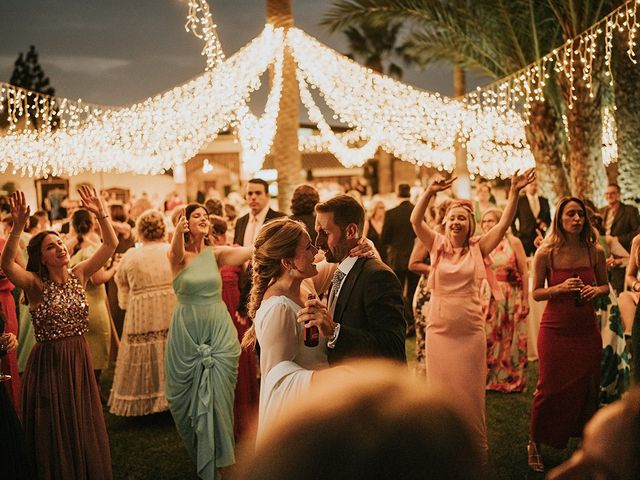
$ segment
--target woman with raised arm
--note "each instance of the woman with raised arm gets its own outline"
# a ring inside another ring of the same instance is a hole
[[[196,464],[198,476],[203,479],[219,478],[219,469],[235,463],[233,420],[234,390],[236,382],[240,349],[237,333],[226,306],[222,300],[219,267],[226,265],[241,265],[250,258],[252,251],[250,247],[209,246],[210,223],[208,213],[203,204],[191,203],[184,208],[177,222],[168,255],[173,275],[173,285],[177,298],[165,352],[166,395],[175,423],[191,457]]]
[[[1,268],[10,280],[25,291],[32,317],[36,341],[27,363],[23,379],[22,414],[27,443],[33,456],[39,478],[108,479],[112,477],[109,444],[101,405],[99,389],[95,379],[87,344],[84,334],[88,331],[88,304],[84,289],[90,277],[104,265],[115,251],[117,238],[103,204],[95,190],[85,186],[78,191],[85,208],[95,214],[101,226],[104,242],[89,258],[69,269],[70,254],[57,232],[51,231],[40,232],[31,239],[28,246],[28,260],[26,271],[14,261],[20,235],[29,216],[29,209],[23,192],[16,192],[9,198],[14,225],[2,255]]]
[[[426,372],[428,385],[451,394],[451,398],[457,399],[459,409],[465,414],[478,446],[486,462],[488,450],[485,415],[486,357],[486,339],[480,292],[482,279],[488,278],[495,295],[501,297],[491,272],[487,270],[484,260],[503,238],[514,217],[519,191],[536,178],[532,168],[521,175],[517,173],[512,177],[508,203],[499,222],[481,237],[473,237],[476,226],[472,203],[465,200],[451,201],[444,218],[444,235],[436,232],[424,219],[427,206],[434,195],[451,187],[455,180],[434,179],[429,185],[412,212],[411,221],[418,238],[430,252],[432,266],[428,281],[430,297],[426,329]]]
[[[586,423],[595,412],[598,406],[602,342],[592,299],[609,293],[604,250],[596,242],[596,231],[592,228],[583,200],[573,197],[562,198],[556,209],[552,231],[536,252],[534,259],[533,296],[535,301],[548,300],[547,305],[542,316],[538,338],[539,376],[531,411],[530,441],[527,448],[529,468],[540,473],[544,469],[539,449],[541,443],[557,448],[565,448],[570,437],[580,437]]]

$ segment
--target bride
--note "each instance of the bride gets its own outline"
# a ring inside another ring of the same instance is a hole
[[[294,400],[304,393],[328,365],[326,350],[327,338],[320,331],[318,347],[307,347],[304,343],[304,325],[298,324],[296,314],[305,304],[309,294],[326,291],[336,266],[323,261],[316,266],[315,260],[318,250],[311,241],[304,224],[287,218],[280,218],[270,222],[262,228],[254,244],[252,283],[249,306],[249,317],[255,322],[242,341],[243,348],[255,346],[256,339],[260,346],[260,360],[261,378],[258,435],[259,439],[266,425],[276,419],[288,401]],[[373,251],[365,242],[353,249],[351,254],[355,256],[373,256]]]

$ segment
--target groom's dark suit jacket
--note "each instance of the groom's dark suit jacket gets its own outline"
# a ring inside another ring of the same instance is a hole
[[[403,314],[404,307],[401,286],[396,276],[391,269],[378,259],[372,258],[359,258],[345,279],[341,287],[334,312],[333,320],[341,324],[339,335],[334,349],[328,349],[328,359],[332,364],[356,357],[385,357],[406,363],[405,342],[405,322]]]

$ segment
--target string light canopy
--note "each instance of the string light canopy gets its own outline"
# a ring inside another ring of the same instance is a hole
[[[524,148],[529,148],[524,140],[524,128],[529,120],[528,115],[531,103],[544,100],[544,88],[552,70],[565,79],[569,86],[571,93],[568,97],[567,108],[572,109],[576,98],[576,80],[583,79],[592,99],[593,75],[598,73],[593,71],[593,64],[598,55],[604,55],[605,75],[611,85],[613,85],[612,63],[612,50],[615,32],[626,35],[627,55],[632,63],[637,63],[635,50],[639,24],[638,19],[638,7],[640,0],[630,0],[616,9],[578,36],[569,40],[534,63],[498,81],[469,93],[462,100],[467,106],[480,112],[486,112],[489,117],[494,117],[498,113],[516,119],[508,112],[521,112],[522,120],[513,124],[509,136]],[[617,161],[616,127],[614,117],[606,108],[603,113],[603,161],[606,165]],[[562,115],[566,134],[569,135],[566,115]],[[476,130],[470,135],[482,137],[485,132]],[[482,154],[488,150],[482,149]],[[523,153],[521,157],[528,156]]]
[[[267,26],[263,33],[229,59],[220,62],[217,66],[183,85],[134,105],[119,109],[107,108],[38,95],[34,111],[25,110],[31,93],[4,83],[0,90],[0,104],[5,97],[9,106],[9,126],[7,134],[0,137],[0,151],[4,151],[0,163],[0,170],[4,171],[11,163],[14,173],[31,176],[76,175],[82,171],[97,172],[107,171],[155,174],[182,164],[197,153],[203,145],[213,140],[221,130],[225,129],[238,111],[246,104],[251,92],[260,86],[260,78],[270,65],[277,64],[283,44],[283,30]],[[48,117],[43,116],[43,111],[53,111],[59,125],[57,129]],[[37,128],[30,126],[30,118],[39,118],[45,121],[38,122]]]
[[[231,58],[226,59],[206,0],[189,0],[186,29],[205,42],[206,72],[183,85],[126,108],[115,108],[48,96],[0,83],[0,110],[6,105],[7,133],[0,137],[0,172],[13,165],[13,172],[31,176],[74,175],[82,171],[110,171],[155,174],[182,164],[229,125],[236,130],[242,146],[245,172],[258,171],[273,142],[282,88],[282,57],[285,44],[290,48],[297,63],[296,73],[302,101],[320,133],[311,140],[306,139],[298,147],[331,151],[345,167],[362,165],[379,147],[405,161],[451,171],[455,165],[453,149],[460,132],[468,152],[469,172],[489,178],[504,177],[535,163],[525,139],[526,113],[532,101],[541,100],[550,67],[574,85],[576,70],[591,85],[592,67],[603,34],[606,69],[611,82],[611,51],[614,31],[628,32],[628,55],[635,64],[638,0],[629,1],[582,34],[526,68],[490,86],[471,92],[459,101],[413,88],[366,68],[332,50],[295,27],[286,32],[269,26],[254,40]],[[251,92],[260,87],[260,78],[270,65],[274,69],[272,86],[263,115],[258,119],[247,106]],[[334,112],[334,117],[353,129],[346,134],[335,135],[317,103],[314,93]],[[615,161],[615,127],[612,114],[605,121],[604,161]]]

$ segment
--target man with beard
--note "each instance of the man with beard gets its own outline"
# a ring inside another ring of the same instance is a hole
[[[328,339],[328,361],[333,364],[355,357],[384,357],[406,363],[405,342],[405,323],[403,313],[403,300],[401,286],[394,272],[377,258],[358,258],[349,256],[349,252],[358,242],[362,235],[364,220],[364,211],[361,205],[350,196],[342,195],[316,205],[316,246],[324,252],[328,262],[338,264],[328,295],[328,301],[326,307],[317,300],[308,301],[298,314],[298,321],[318,326]]]

